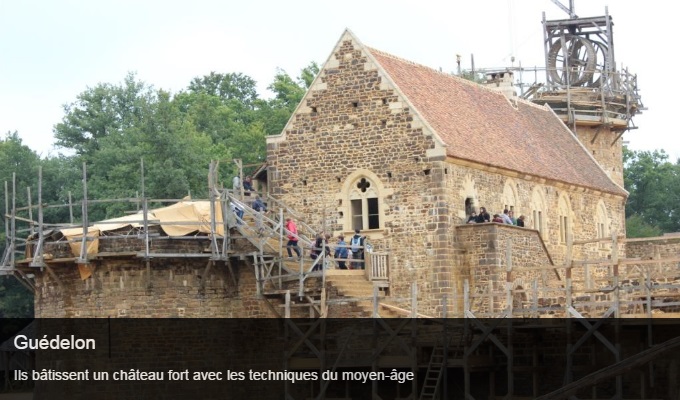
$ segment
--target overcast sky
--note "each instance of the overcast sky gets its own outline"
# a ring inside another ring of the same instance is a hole
[[[186,87],[191,79],[212,72],[241,72],[256,79],[261,96],[268,97],[266,88],[280,67],[293,76],[312,61],[324,63],[345,28],[349,28],[366,45],[443,71],[456,71],[456,53],[463,56],[463,68],[469,68],[472,53],[477,67],[509,67],[512,56],[525,67],[544,65],[542,15],[545,11],[547,19],[564,19],[569,17],[550,0],[433,1],[367,0],[326,1],[322,0],[163,1],[131,0],[0,0],[0,133],[17,130],[26,144],[44,156],[54,152],[52,127],[63,118],[63,104],[70,103],[84,90],[101,82],[120,83],[128,72],[135,72],[140,80],[159,88],[176,92]],[[575,11],[580,17],[604,15],[606,6],[613,19],[617,68],[624,66],[637,75],[643,102],[647,109],[633,121],[640,128],[626,133],[623,138],[635,150],[665,149],[674,160],[680,156],[680,138],[673,123],[679,84],[675,67],[677,45],[674,31],[679,7],[675,2],[619,0],[575,0]]]

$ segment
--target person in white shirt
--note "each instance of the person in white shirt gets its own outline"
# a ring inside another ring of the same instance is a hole
[[[503,223],[511,225],[513,225],[513,222],[509,215],[508,216],[509,211],[508,209],[504,209],[503,213],[501,216]]]

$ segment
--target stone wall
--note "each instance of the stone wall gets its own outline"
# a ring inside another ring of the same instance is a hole
[[[377,251],[389,250],[393,296],[410,296],[410,283],[415,280],[425,287],[421,301],[425,313],[433,311],[442,291],[448,291],[453,256],[450,244],[452,240],[448,205],[443,188],[444,162],[431,156],[431,150],[438,146],[400,96],[398,90],[386,81],[364,53],[350,40],[342,40],[334,54],[280,137],[268,137],[269,191],[304,216],[309,225],[335,233],[344,233],[348,238],[352,233],[350,199],[347,193],[356,178],[367,177],[372,183],[371,190],[375,190],[379,199],[380,229],[363,230]]]
[[[82,280],[78,266],[71,263],[51,266],[55,277],[45,271],[36,273],[35,316],[52,318],[97,317],[169,318],[178,317],[272,317],[271,313],[261,303],[255,293],[255,279],[252,270],[244,265],[234,267],[238,281],[235,285],[226,265],[220,261],[211,267],[204,282],[203,277],[207,264],[207,260],[160,259],[150,261],[150,280],[144,260],[134,258],[96,261],[89,265],[95,270],[89,278]]]
[[[461,224],[466,221],[465,208],[465,200],[470,198],[476,210],[484,206],[490,214],[502,213],[505,205],[513,205],[515,217],[525,216],[525,227],[537,228],[537,221],[533,221],[533,212],[537,207],[537,196],[544,207],[542,211],[543,220],[542,237],[556,265],[563,264],[566,254],[566,241],[560,240],[559,209],[560,197],[567,198],[570,211],[570,230],[574,241],[592,239],[598,237],[597,222],[596,217],[600,206],[606,210],[605,233],[607,237],[613,232],[625,233],[625,199],[621,197],[538,179],[527,176],[513,176],[503,173],[484,170],[484,168],[455,164],[450,164],[445,174],[447,195],[454,219],[453,224]],[[609,254],[609,247],[574,246],[572,258],[594,257],[603,257]]]
[[[507,283],[509,279],[513,293],[513,308],[520,313],[522,308],[528,308],[533,299],[531,292],[534,282],[541,288],[559,286],[563,282],[563,278],[556,269],[549,268],[553,265],[550,255],[546,252],[538,231],[530,229],[494,223],[462,225],[456,228],[456,247],[459,252],[459,261],[461,277],[468,280],[471,294],[473,298],[470,304],[471,311],[481,316],[497,316],[507,308]],[[457,292],[465,293],[461,282]],[[508,272],[508,260],[512,269]]]
[[[631,258],[651,259],[656,258],[676,258],[680,256],[680,234],[666,234],[664,240],[637,240],[628,242],[626,248],[626,257]]]
[[[593,127],[587,126],[577,126],[575,133],[579,140],[602,167],[610,178],[615,182],[622,187],[624,186],[623,179],[623,159],[622,155],[623,141],[620,137],[616,142],[613,141],[620,134],[612,131],[611,128],[604,126],[597,126]]]
[[[644,299],[647,293],[645,289],[648,281],[652,288],[652,297],[658,303],[655,312],[660,313],[680,312],[680,306],[674,305],[680,295],[680,261],[669,261],[640,265],[626,265],[621,268],[622,284],[626,286],[641,287],[633,293],[637,295],[636,300]],[[680,259],[680,233],[665,234],[663,240],[646,240],[634,239],[626,244],[626,258],[638,258],[642,260],[665,259]],[[664,301],[663,296],[668,296]]]
[[[566,255],[566,242],[560,238],[558,211],[560,202],[566,202],[569,216],[569,230],[574,240],[591,239],[598,236],[597,210],[602,209],[606,234],[625,231],[624,198],[592,190],[447,158],[443,145],[411,109],[399,90],[389,82],[350,36],[346,35],[341,40],[281,135],[267,137],[270,192],[292,208],[302,213],[306,222],[320,230],[351,235],[353,228],[351,203],[357,180],[366,178],[379,201],[380,229],[363,230],[376,250],[389,252],[391,295],[400,298],[409,298],[411,282],[417,282],[419,289],[419,307],[424,314],[440,315],[444,296],[461,287],[461,279],[470,272],[463,271],[454,247],[455,226],[463,224],[466,218],[465,201],[469,197],[475,207],[484,206],[492,213],[502,212],[504,205],[512,205],[517,216],[525,214],[528,228],[533,226],[532,215],[537,197],[541,199],[543,220],[542,236],[555,264],[563,263]],[[588,256],[599,257],[600,249],[587,250],[573,255],[576,259],[590,252]]]

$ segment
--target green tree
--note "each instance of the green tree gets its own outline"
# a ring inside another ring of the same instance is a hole
[[[225,104],[219,97],[207,93],[195,92],[181,92],[174,96],[173,101],[177,105],[178,109],[188,121],[186,122],[192,123],[197,132],[208,135],[214,143],[226,142],[230,142],[237,131],[244,131],[254,118],[253,111],[241,104]],[[249,113],[247,117],[242,116]]]
[[[141,112],[145,104],[153,101],[153,89],[136,80],[135,74],[128,74],[122,84],[116,85],[101,83],[92,88],[88,88],[77,96],[76,101],[64,106],[65,115],[62,121],[54,126],[54,134],[57,145],[74,150],[78,154],[84,156],[92,156],[99,148],[100,141],[109,135],[134,126],[141,116]]]
[[[630,192],[626,208],[626,213],[628,217],[638,216],[647,225],[660,228],[661,232],[671,232],[680,231],[680,180],[680,161],[672,164],[668,159],[668,155],[663,151],[631,151],[624,148],[624,181],[626,189]]]
[[[289,119],[311,85],[314,79],[319,72],[320,68],[315,62],[311,62],[308,66],[302,69],[299,77],[295,80],[283,70],[278,69],[273,81],[267,88],[274,94],[274,98],[258,103],[257,120],[262,124],[262,128],[266,135],[272,135],[281,133]]]
[[[195,78],[190,83],[188,88],[190,92],[197,93],[203,93],[215,96],[226,103],[234,101],[252,109],[254,103],[258,98],[256,87],[256,82],[250,77],[241,73],[228,73],[224,74],[212,72],[208,75]]]
[[[292,113],[302,99],[307,90],[311,85],[315,77],[319,71],[319,67],[316,63],[312,62],[309,66],[305,67],[298,78],[294,79],[283,70],[278,69],[273,81],[268,87],[275,95],[273,101],[278,107],[283,107]]]
[[[626,219],[626,236],[630,238],[635,238],[652,237],[659,236],[663,234],[663,232],[661,228],[657,226],[651,225],[644,221],[640,215],[634,214]]]
[[[41,160],[42,169],[42,190],[43,202],[52,206],[61,206],[59,207],[51,207],[44,210],[44,221],[48,223],[66,223],[70,222],[71,209],[69,211],[69,192],[71,193],[72,209],[74,217],[74,221],[79,221],[81,212],[80,204],[76,204],[75,201],[82,198],[83,185],[82,184],[82,163],[80,157],[72,156],[56,155]],[[37,191],[33,194],[37,196]],[[35,198],[37,205],[37,197]]]
[[[184,116],[169,92],[157,91],[155,102],[147,104],[142,111],[142,117],[134,126],[102,139],[100,143],[100,147],[88,168],[90,172],[89,186],[93,197],[100,198],[118,198],[133,197],[141,193],[141,159],[144,163],[144,189],[146,197],[155,198],[181,198],[190,193],[196,197],[207,197],[207,174],[209,162],[213,156],[230,156],[221,153],[225,149],[213,143],[210,137],[197,131],[191,119]],[[130,205],[120,204],[111,204],[98,211],[98,217],[108,217],[120,215]]]
[[[12,179],[14,173],[16,177],[15,181],[16,207],[22,207],[27,204],[27,186],[35,188],[38,166],[40,162],[38,155],[24,144],[16,131],[6,133],[4,139],[0,140],[0,179],[7,183],[8,195],[10,202],[7,206],[11,210],[11,203]],[[33,317],[33,295],[12,276],[0,276],[0,317]],[[3,228],[0,237],[0,244],[3,256],[7,248],[5,231]],[[24,223],[18,223],[17,228],[24,229],[29,226]],[[5,209],[5,196],[2,195],[2,213]],[[31,198],[36,199],[35,194],[33,190]],[[27,213],[23,212],[20,216],[27,217]]]
[[[34,301],[33,294],[19,282],[16,277],[10,276],[0,276],[0,318],[30,318],[34,316]]]

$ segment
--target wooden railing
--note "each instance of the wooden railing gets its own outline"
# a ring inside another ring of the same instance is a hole
[[[367,252],[365,255],[366,269],[365,269],[367,277],[370,281],[389,283],[389,260],[388,253],[376,252]]]

